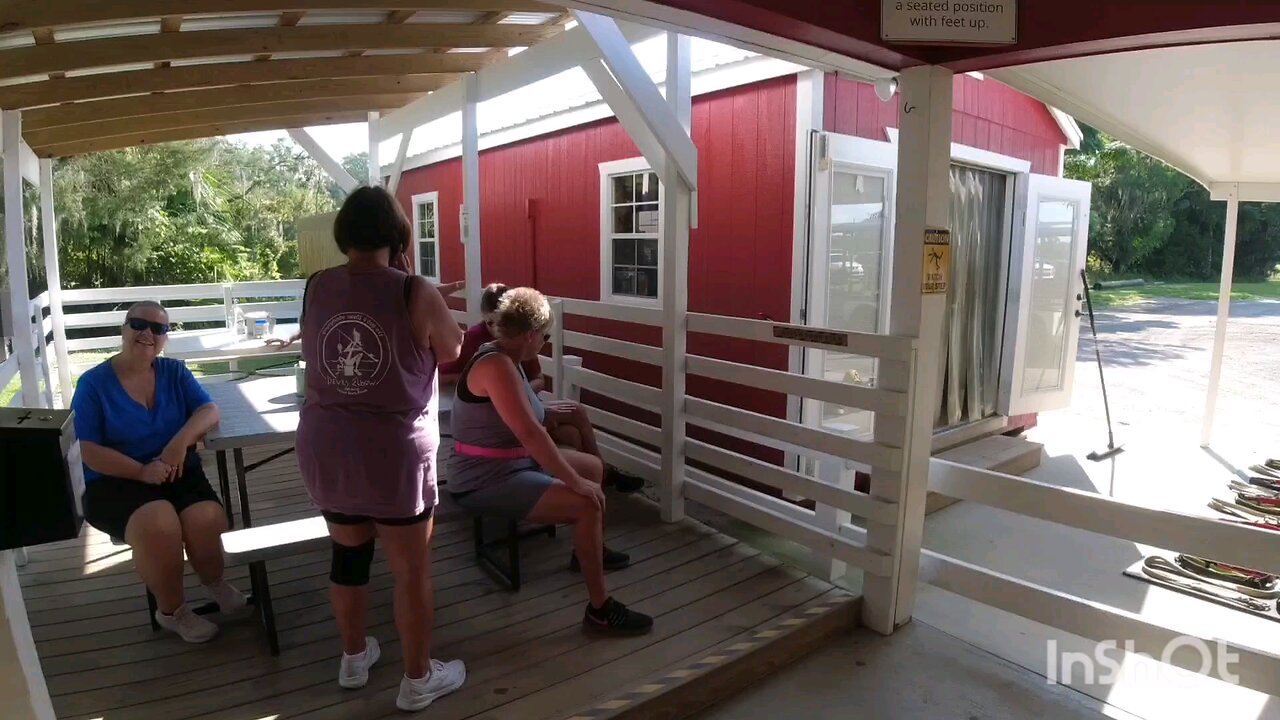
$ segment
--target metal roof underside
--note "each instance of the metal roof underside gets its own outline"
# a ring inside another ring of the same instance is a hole
[[[379,0],[363,5],[355,0],[67,0],[0,0],[0,109],[22,109],[23,138],[42,157],[63,156],[178,140],[264,130],[364,121],[370,111],[390,112],[507,56],[512,49],[533,46],[562,32],[569,17],[565,9],[533,0]]]
[[[1063,60],[991,71],[990,75],[1052,105],[1126,143],[1164,161],[1208,187],[1217,200],[1236,190],[1241,201],[1280,201],[1280,59],[1280,41],[1269,40],[1165,48]]]

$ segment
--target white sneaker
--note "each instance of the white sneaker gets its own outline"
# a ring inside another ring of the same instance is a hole
[[[376,663],[380,656],[380,646],[375,638],[369,635],[366,639],[366,647],[364,651],[355,655],[343,653],[338,680],[340,686],[347,689],[356,689],[364,687],[368,681],[370,668]]]
[[[185,604],[177,609],[173,615],[166,615],[159,610],[155,611],[155,619],[162,628],[176,633],[185,641],[189,643],[203,643],[209,641],[218,634],[219,629],[217,625],[198,615]]]
[[[406,711],[417,711],[425,709],[437,699],[462,687],[466,678],[465,664],[460,660],[454,660],[446,663],[438,660],[431,660],[431,673],[425,678],[414,680],[406,676],[402,678],[400,689],[396,704],[399,709]]]
[[[247,606],[247,599],[244,594],[223,578],[213,584],[205,586],[210,596],[217,604],[221,613],[230,614],[243,609]]]

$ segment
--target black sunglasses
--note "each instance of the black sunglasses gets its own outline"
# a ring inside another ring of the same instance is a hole
[[[170,325],[167,323],[160,323],[151,321],[141,318],[131,318],[126,321],[126,325],[131,329],[137,332],[142,332],[149,329],[155,335],[167,335],[170,330]]]

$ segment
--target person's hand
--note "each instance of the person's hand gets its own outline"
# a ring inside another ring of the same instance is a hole
[[[409,274],[413,272],[406,252],[401,252],[390,257],[389,265],[393,268]]]
[[[575,492],[593,500],[597,508],[602,512],[605,510],[605,495],[601,486],[577,475],[565,482],[566,486]]]
[[[571,422],[576,414],[576,404],[568,401],[548,401],[544,403],[544,411],[547,424],[558,424]]]
[[[161,460],[157,459],[143,466],[143,468],[137,479],[142,482],[147,484],[158,485],[166,483],[173,479],[173,471],[170,465]]]
[[[170,467],[170,471],[171,479],[182,477],[184,472],[187,449],[185,446],[170,442],[162,452],[158,460]]]

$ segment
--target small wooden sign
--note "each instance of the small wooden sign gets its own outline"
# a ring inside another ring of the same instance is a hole
[[[944,294],[948,291],[951,266],[951,231],[946,229],[926,228],[923,249],[923,265],[922,294]]]
[[[775,338],[795,341],[818,345],[824,345],[834,347],[847,348],[849,344],[849,339],[847,334],[833,331],[777,325],[773,327],[773,334]]]
[[[899,44],[947,44],[999,45],[1017,44],[1017,0],[882,0],[881,17],[881,39],[887,42]]]

